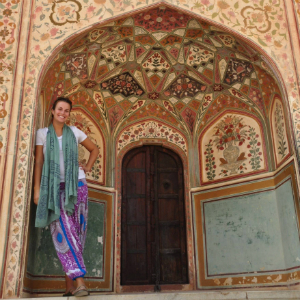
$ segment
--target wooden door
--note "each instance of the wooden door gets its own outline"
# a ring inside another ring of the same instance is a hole
[[[183,175],[182,161],[173,151],[157,146],[144,146],[128,152],[123,161],[122,172],[122,208],[121,241],[122,245],[121,256],[121,285],[155,285],[158,290],[160,284],[179,284],[188,283],[187,268],[185,216]]]

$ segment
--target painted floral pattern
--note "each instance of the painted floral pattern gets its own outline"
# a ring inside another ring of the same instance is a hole
[[[186,153],[187,151],[187,146],[186,141],[182,134],[172,128],[160,123],[153,121],[148,122],[144,122],[130,127],[122,131],[121,135],[117,139],[117,153],[119,153],[124,147],[130,143],[138,141],[141,139],[151,138],[152,139],[154,138],[165,139],[169,142],[176,145]]]
[[[280,154],[281,158],[282,159],[286,154],[287,147],[287,143],[285,140],[285,133],[284,135],[285,130],[284,115],[283,117],[282,107],[279,105],[281,104],[276,103],[275,114],[275,124],[276,132],[278,139],[278,153]]]
[[[286,131],[286,127],[283,109],[281,101],[277,98],[275,98],[274,101],[272,111],[272,117],[271,115],[272,120],[271,125],[272,123],[272,129],[274,148],[275,156],[277,165],[279,165],[289,154],[289,148]]]
[[[205,175],[201,177],[204,184],[212,181],[216,181],[235,176],[242,176],[246,174],[264,171],[266,167],[266,163],[264,155],[263,140],[260,127],[256,121],[250,117],[246,116],[240,116],[236,114],[226,114],[214,125],[209,127],[202,139],[199,140],[200,145],[199,149],[203,149],[201,155],[201,167]]]
[[[216,126],[215,128],[216,130],[213,136],[215,137],[214,142],[218,150],[223,150],[227,147],[229,143],[233,144],[237,144],[239,146],[243,145],[244,142],[247,137],[247,133],[246,126],[243,122],[243,118],[241,117],[236,116],[232,115],[227,115],[225,119],[221,120]]]
[[[125,61],[126,59],[126,55],[125,46],[123,45],[116,45],[102,50],[102,54],[108,59],[110,59],[110,58],[115,62],[121,62],[121,63]]]
[[[170,12],[160,8],[156,8],[148,12],[144,12],[139,15],[135,20],[135,25],[142,26],[146,29],[150,31],[157,31],[161,30],[166,31],[170,31],[175,28],[182,27],[186,27],[188,21],[188,17],[184,14],[179,12],[174,13],[170,13]]]
[[[126,72],[126,73],[117,76],[102,83],[101,85],[102,89],[106,89],[111,90],[112,94],[116,94],[120,93],[124,95],[124,96],[137,95],[139,96],[144,94],[144,92],[140,86],[136,81],[130,74]]]
[[[230,58],[227,71],[225,75],[225,82],[228,84],[232,84],[238,82],[243,82],[244,79],[248,77],[249,78],[253,70],[253,68],[252,64],[246,61],[242,61],[231,59]]]
[[[82,54],[75,54],[73,55],[67,56],[65,62],[66,70],[69,71],[70,71],[72,77],[78,77],[83,79],[87,78],[87,62],[86,55]]]
[[[53,4],[52,8],[52,12],[49,17],[51,22],[55,25],[63,25],[67,23],[71,23],[78,22],[80,19],[80,14],[79,14],[82,9],[82,6],[80,2],[75,0],[70,0],[66,1],[64,0],[60,0],[58,1],[54,1]]]
[[[169,63],[158,53],[156,52],[144,62],[143,66],[145,69],[149,69],[154,71],[155,72],[169,69],[170,67]]]
[[[201,92],[203,92],[206,90],[206,86],[202,85],[198,82],[189,77],[184,75],[180,75],[170,86],[165,92],[166,97],[171,95],[181,99],[188,96],[192,97],[196,95]]]
[[[213,63],[214,53],[202,47],[196,46],[197,45],[192,45],[190,48],[188,55],[187,62],[187,64],[194,67],[195,65],[196,67],[198,66],[203,62],[208,62],[210,59]]]

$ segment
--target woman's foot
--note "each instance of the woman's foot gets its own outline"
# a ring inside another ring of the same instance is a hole
[[[73,284],[73,280],[66,275],[65,276],[66,292],[62,295],[65,297],[71,296],[74,294],[72,294],[75,289],[74,285]]]
[[[89,293],[85,285],[81,285],[75,289],[72,294],[73,296],[77,297],[88,296],[89,294]]]
[[[67,291],[63,294],[63,297],[66,297],[73,296],[73,291],[74,293],[75,288],[73,288]]]
[[[79,277],[77,278],[76,279],[76,284],[77,288],[73,291],[72,295],[78,297],[84,296],[88,296],[89,294],[89,293],[85,284],[83,277]]]

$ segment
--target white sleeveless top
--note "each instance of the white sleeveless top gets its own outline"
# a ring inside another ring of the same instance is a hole
[[[36,141],[36,145],[43,145],[43,153],[45,157],[46,149],[46,138],[48,130],[48,128],[46,127],[37,130]],[[65,176],[64,163],[62,147],[62,137],[61,135],[58,139],[60,151],[60,182],[64,182],[65,180]],[[70,127],[74,134],[77,142],[77,145],[82,142],[87,138],[87,135],[76,127],[74,126],[70,126]],[[79,167],[78,179],[82,179],[85,178],[85,174],[82,168]]]

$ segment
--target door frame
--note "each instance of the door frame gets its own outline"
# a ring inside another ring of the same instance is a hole
[[[116,159],[115,181],[117,193],[116,214],[115,218],[116,222],[115,233],[115,272],[114,279],[116,293],[143,292],[154,292],[154,285],[121,285],[121,216],[122,194],[122,167],[123,159],[126,153],[135,148],[141,147],[145,145],[157,145],[169,149],[177,154],[180,158],[182,162],[183,168],[184,192],[185,213],[186,223],[186,236],[187,254],[188,276],[189,284],[171,284],[161,285],[161,291],[181,291],[194,290],[196,289],[195,280],[195,270],[194,241],[192,221],[192,209],[190,193],[190,182],[188,158],[186,154],[177,146],[165,140],[159,139],[145,139],[129,144],[120,151]]]

